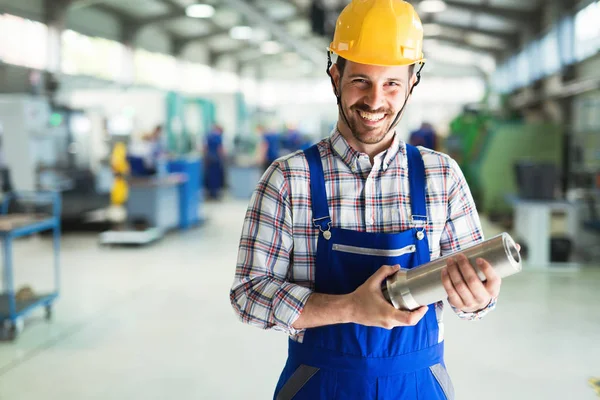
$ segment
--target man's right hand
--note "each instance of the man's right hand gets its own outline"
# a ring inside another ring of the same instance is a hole
[[[384,297],[381,289],[381,285],[387,277],[392,275],[399,270],[400,266],[390,266],[384,265],[363,284],[350,294],[350,300],[352,304],[351,311],[351,316],[352,322],[367,326],[381,327],[386,329],[390,329],[401,326],[414,326],[422,319],[428,310],[428,306],[423,306],[413,311],[401,311],[392,306]]]

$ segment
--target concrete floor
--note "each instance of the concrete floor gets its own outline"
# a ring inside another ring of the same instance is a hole
[[[239,235],[246,205],[243,201],[207,205],[206,210],[211,219],[203,228],[169,236],[158,244],[143,248],[101,248],[95,235],[65,235],[62,244],[62,291],[52,323],[45,322],[41,311],[28,320],[24,331],[15,343],[0,342],[0,400],[177,399],[269,399],[286,355],[286,337],[279,333],[262,331],[239,323],[229,305],[228,294],[234,271]],[[590,267],[575,273],[527,271],[505,280],[498,309],[481,322],[462,322],[448,312],[446,318],[446,359],[459,400],[573,399],[590,400],[598,398],[587,382],[590,377],[600,377],[600,267]],[[15,250],[17,282],[31,284],[38,292],[48,287],[51,275],[50,263],[51,245],[46,239],[35,238],[19,242]],[[493,227],[486,227],[487,235],[493,234]]]

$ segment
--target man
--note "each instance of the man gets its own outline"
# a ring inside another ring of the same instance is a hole
[[[224,174],[225,154],[223,144],[223,129],[219,124],[214,124],[211,130],[206,136],[204,149],[205,165],[205,186],[207,190],[208,199],[218,199],[224,186]]]
[[[456,163],[444,154],[403,144],[393,131],[420,76],[415,66],[424,62],[422,51],[423,34],[421,23],[411,4],[399,0],[353,0],[340,15],[330,50],[338,55],[336,64],[328,68],[339,107],[339,121],[332,135],[309,149],[277,160],[262,177],[251,200],[242,233],[236,274],[231,294],[232,305],[243,322],[266,329],[282,330],[290,335],[288,359],[275,391],[275,399],[453,399],[453,391],[443,360],[442,302],[407,312],[397,310],[384,299],[380,284],[400,268],[413,268],[434,258],[463,249],[483,239],[480,223],[469,189]],[[486,260],[477,261],[488,280],[483,285],[466,258],[450,261],[442,276],[450,304],[461,318],[478,319],[495,307],[501,281]]]
[[[418,130],[413,131],[410,136],[408,143],[414,146],[421,146],[433,150],[438,150],[437,141],[437,136],[431,124],[423,122]]]
[[[261,164],[265,172],[273,162],[280,156],[281,148],[281,136],[274,128],[273,124],[271,124],[271,127],[265,129],[262,135],[262,138],[259,149]]]

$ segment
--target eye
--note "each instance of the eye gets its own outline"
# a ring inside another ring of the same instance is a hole
[[[400,86],[402,85],[398,82],[392,81],[388,83],[391,86],[396,86],[394,87]]]
[[[353,82],[356,83],[365,84],[368,82],[364,79],[354,79]]]

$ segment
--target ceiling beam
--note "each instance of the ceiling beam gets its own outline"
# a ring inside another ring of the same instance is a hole
[[[109,4],[100,1],[96,1],[98,2],[88,4],[78,3],[74,3],[70,8],[77,8],[92,7],[96,9],[104,12],[113,16],[122,21],[129,23],[134,23],[138,25],[139,21],[129,15],[125,13],[121,10]]]
[[[219,28],[218,29],[208,33],[190,36],[173,35],[177,40],[183,42],[184,46],[197,41],[202,42],[210,39],[216,36],[229,33],[230,29],[228,28]]]
[[[142,26],[146,26],[155,24],[165,22],[183,17],[186,17],[185,9],[172,9],[166,14],[160,15],[153,17],[144,18],[139,20],[139,21]]]
[[[245,41],[240,41],[240,43],[237,47],[230,49],[218,51],[214,51],[213,53],[214,57],[218,58],[223,56],[234,55],[235,55],[240,52],[246,50],[250,48],[257,48],[259,47],[255,44],[251,42]]]
[[[519,32],[500,32],[493,30],[482,28],[475,27],[471,26],[467,27],[459,25],[456,25],[445,22],[438,21],[435,17],[433,18],[426,17],[423,21],[424,24],[430,23],[435,24],[441,27],[454,30],[463,34],[468,33],[472,33],[491,36],[503,40],[509,44],[517,43]]]
[[[503,49],[499,49],[494,47],[486,47],[474,45],[469,43],[465,40],[455,39],[444,37],[440,37],[433,39],[439,42],[451,44],[477,52],[483,52],[487,53],[491,55],[497,59],[499,55],[503,52]]]
[[[494,7],[486,4],[468,4],[453,0],[445,0],[446,4],[453,9],[467,12],[487,14],[493,16],[515,21],[522,23],[526,23],[536,16],[538,10],[518,10]]]
[[[162,0],[162,2],[170,8],[170,13],[171,17],[167,19],[163,19],[156,22],[162,22],[163,22],[169,19],[180,18],[178,17],[187,16],[186,11],[186,7],[178,3],[174,0]],[[216,30],[223,29],[215,23],[214,19],[210,18],[202,20],[205,21],[211,26],[211,29]],[[173,14],[176,17],[172,17]],[[149,22],[154,24],[155,22]]]
[[[323,52],[311,45],[294,37],[285,28],[281,26],[281,22],[275,22],[267,16],[259,9],[243,0],[223,0],[223,2],[228,4],[239,12],[246,16],[247,19],[257,25],[265,28],[271,32],[275,39],[285,46],[295,51],[302,57],[318,65],[323,64]]]

